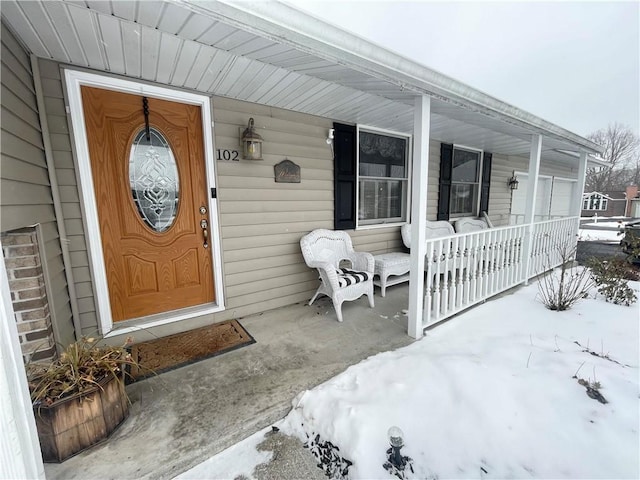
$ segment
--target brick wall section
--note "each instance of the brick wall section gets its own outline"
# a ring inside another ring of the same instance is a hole
[[[11,296],[24,362],[33,361],[48,360],[54,358],[56,354],[55,344],[41,263],[36,228],[26,228],[9,232],[3,232],[0,236],[10,287]]]

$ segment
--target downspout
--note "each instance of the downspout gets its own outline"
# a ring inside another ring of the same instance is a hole
[[[529,273],[531,253],[532,255],[535,214],[535,210],[537,193],[537,181],[539,176],[542,139],[541,135],[533,134],[531,138],[531,143],[527,187],[527,196],[524,223],[527,227],[527,233],[525,238],[524,259],[524,284],[528,286],[530,277]]]
[[[58,230],[67,285],[74,329],[75,339],[79,340],[81,336],[81,329],[75,283],[73,277],[69,247],[61,202],[58,182],[53,160],[53,153],[45,110],[44,96],[42,86],[37,57],[31,53],[30,58],[38,111],[42,134],[43,143],[54,207],[56,222]]]

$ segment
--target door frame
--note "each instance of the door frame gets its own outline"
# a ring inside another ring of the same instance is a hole
[[[213,124],[211,110],[211,100],[208,96],[140,82],[78,70],[64,69],[75,153],[78,172],[80,201],[83,209],[83,219],[96,305],[99,333],[106,337],[118,335],[221,311],[225,309],[223,291],[222,261],[218,204],[217,198],[209,198],[211,242],[215,302],[174,311],[161,313],[120,322],[115,330],[112,320],[104,258],[92,174],[81,94],[81,86],[89,86],[110,90],[200,106],[202,119],[205,170],[208,192],[216,187],[216,166],[214,152]]]

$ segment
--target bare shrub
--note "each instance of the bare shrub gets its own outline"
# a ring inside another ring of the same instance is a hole
[[[541,277],[538,283],[538,289],[540,298],[542,302],[548,309],[556,311],[562,311],[570,309],[575,303],[581,299],[586,297],[590,288],[594,287],[594,282],[591,277],[589,269],[576,266],[575,259],[577,246],[571,242],[566,242],[555,246],[556,252],[561,261],[560,267]]]

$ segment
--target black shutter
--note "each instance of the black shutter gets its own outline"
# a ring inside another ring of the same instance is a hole
[[[453,162],[453,145],[442,143],[441,146],[440,172],[439,181],[439,192],[437,214],[437,220],[449,220],[451,186]]]
[[[480,208],[479,215],[481,216],[483,211],[488,213],[489,202],[490,186],[490,182],[492,163],[492,154],[488,152],[484,152],[483,164],[482,173],[481,194],[480,201]]]
[[[356,156],[356,130],[355,126],[334,123],[334,229],[338,230],[355,229],[356,225]]]

